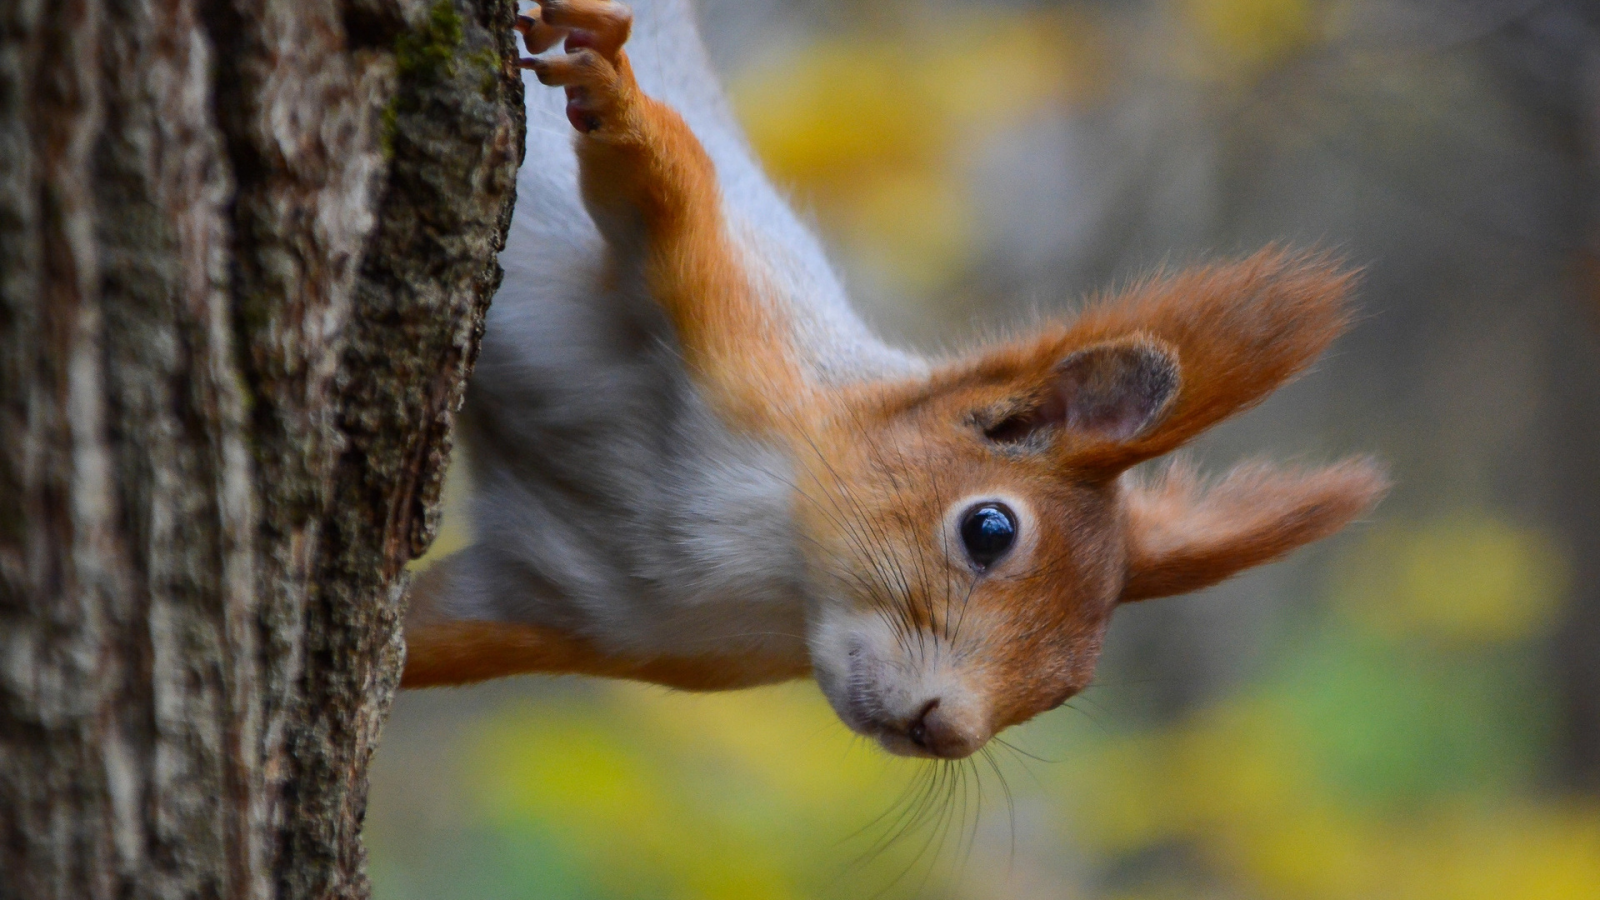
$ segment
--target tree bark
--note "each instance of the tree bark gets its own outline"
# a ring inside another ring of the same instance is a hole
[[[514,0],[172,0],[14,0],[0,5],[0,898],[358,898],[368,895],[359,829],[365,806],[367,762],[398,679],[405,564],[432,540],[452,423],[498,272],[522,144],[522,94],[511,31]]]

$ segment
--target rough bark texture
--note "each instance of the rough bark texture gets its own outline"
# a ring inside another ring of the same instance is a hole
[[[388,0],[14,0],[0,5],[0,898],[361,897],[367,894],[360,837],[368,759],[399,674],[403,565],[430,541],[451,424],[498,271],[521,142],[521,85],[512,66],[511,0],[445,0],[433,6]]]

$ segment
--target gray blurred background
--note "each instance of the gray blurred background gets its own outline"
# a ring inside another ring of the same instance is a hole
[[[1600,897],[1600,312],[1600,3],[1511,0],[1140,0],[1064,3],[799,0],[701,0],[702,27],[759,154],[821,229],[868,318],[901,343],[934,349],[1069,311],[1086,296],[1152,270],[1282,243],[1333,247],[1364,270],[1360,323],[1314,371],[1192,451],[1211,470],[1252,455],[1314,460],[1370,450],[1389,462],[1398,486],[1370,523],[1293,559],[1199,595],[1120,611],[1098,686],[1077,706],[1006,736],[1018,748],[935,789],[936,813],[869,822],[930,773],[881,761],[833,726],[810,685],[718,698],[686,698],[644,688],[539,679],[401,698],[378,756],[371,810],[372,865],[380,897],[948,896],[953,897]],[[875,852],[875,837],[902,825],[909,834]]]

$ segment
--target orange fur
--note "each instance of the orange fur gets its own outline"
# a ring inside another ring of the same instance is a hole
[[[1172,348],[1182,373],[1182,391],[1159,426],[1134,441],[1109,445],[1077,437],[1061,445],[1058,459],[1077,468],[1115,471],[1174,450],[1220,420],[1250,407],[1309,365],[1347,327],[1349,316],[1347,297],[1355,276],[1326,254],[1295,252],[1269,247],[1242,261],[1197,267],[1168,277],[1154,276],[1117,295],[1102,298],[1072,322],[1043,328],[1040,334],[990,349],[945,367],[929,381],[882,389],[888,406],[906,408],[956,393],[972,406],[988,405],[999,414],[1037,399],[1052,379],[1056,365],[1074,351],[1110,341],[1141,338]]]
[[[1121,599],[1126,602],[1185,593],[1215,584],[1243,569],[1269,562],[1300,546],[1329,535],[1376,503],[1389,486],[1379,469],[1369,461],[1357,460],[1305,473],[1283,471],[1264,464],[1241,465],[1208,489],[1188,465],[1176,462],[1156,484],[1135,486],[1128,494],[1130,548],[1127,580]]]
[[[815,431],[797,453],[811,491],[825,499],[800,505],[821,568],[842,559],[854,579],[878,579],[886,557],[912,558],[876,588],[910,608],[914,625],[937,633],[953,615],[990,622],[974,677],[989,686],[989,733],[1035,715],[1088,684],[1105,625],[1116,603],[1197,589],[1336,531],[1377,501],[1386,484],[1375,464],[1361,459],[1302,474],[1243,468],[1209,492],[1200,492],[1180,467],[1159,487],[1123,491],[1116,476],[1139,461],[1170,451],[1222,419],[1252,405],[1309,365],[1345,326],[1351,274],[1325,256],[1268,249],[1248,259],[1148,280],[1118,296],[1102,300],[1074,321],[949,364],[925,381],[857,387],[830,395],[831,411],[813,418]],[[1126,441],[1040,424],[1034,444],[1008,448],[985,436],[1040,409],[1058,379],[1062,362],[1087,348],[1121,345],[1133,339],[1176,361],[1181,379],[1175,395],[1150,426]],[[976,581],[935,524],[949,502],[980,493],[1025,497],[1038,517],[1030,564]],[[847,507],[887,539],[862,541],[861,528],[838,513]],[[965,598],[957,610],[943,600],[953,588]]]
[[[794,515],[816,596],[889,622],[906,646],[943,642],[960,677],[964,707],[948,701],[940,714],[964,734],[983,737],[1052,707],[1087,685],[1115,604],[1201,588],[1337,530],[1376,502],[1386,483],[1373,462],[1359,460],[1297,474],[1249,466],[1204,490],[1188,469],[1175,466],[1159,484],[1126,486],[1119,476],[1132,465],[1172,451],[1229,415],[1250,407],[1310,364],[1347,325],[1352,273],[1327,256],[1268,248],[1246,259],[1149,279],[1063,323],[939,367],[928,378],[827,388],[807,380],[787,321],[768,303],[729,235],[712,162],[678,113],[639,92],[622,46],[628,23],[607,0],[563,0],[523,26],[531,46],[550,46],[571,27],[597,30],[588,47],[556,60],[529,62],[542,81],[570,90],[585,202],[611,247],[644,251],[616,258],[643,258],[642,277],[676,329],[690,374],[729,427],[786,446],[794,467]],[[754,658],[697,655],[639,660],[601,653],[592,642],[550,629],[499,622],[430,622],[425,612],[410,623],[404,687],[466,682],[520,672],[568,672],[646,680],[693,690],[720,689],[804,676],[807,669]],[[1026,510],[1025,539],[991,569],[978,571],[952,542],[952,516],[974,497],[1002,497]]]
[[[781,314],[763,301],[728,232],[713,163],[679,113],[640,91],[618,34],[626,38],[627,20],[616,20],[618,5],[596,0],[562,0],[557,21],[572,27],[600,27],[599,44],[559,60],[529,62],[543,83],[582,90],[579,115],[594,115],[597,126],[578,141],[581,189],[588,208],[611,246],[631,247],[643,242],[645,283],[674,325],[687,364],[723,417],[747,431],[762,432],[786,426],[793,416],[788,410],[774,410],[773,397],[794,398],[806,390]]]
[[[789,680],[806,676],[809,669],[754,667],[748,658],[717,656],[639,658],[601,653],[592,643],[554,629],[515,623],[478,621],[416,623],[406,630],[407,656],[400,687],[415,688],[465,684],[517,674],[574,674],[646,681],[683,690],[712,691]]]

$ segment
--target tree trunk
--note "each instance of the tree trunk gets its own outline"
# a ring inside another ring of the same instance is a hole
[[[10,0],[0,5],[0,898],[310,898],[367,896],[360,832],[369,757],[398,678],[405,564],[431,541],[452,423],[498,271],[522,144],[522,89],[513,61],[512,0],[444,0],[431,7],[403,0]]]

